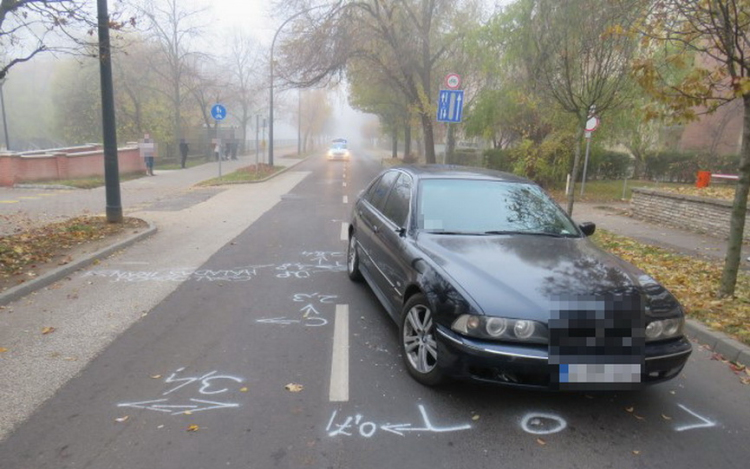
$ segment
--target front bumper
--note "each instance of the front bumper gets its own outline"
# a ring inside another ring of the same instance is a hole
[[[528,345],[502,344],[468,338],[457,334],[439,325],[436,336],[438,345],[439,366],[447,375],[459,379],[518,387],[557,390],[606,390],[637,389],[644,386],[669,380],[677,376],[684,366],[693,348],[685,338],[669,341],[646,344],[644,357],[625,357],[641,364],[640,383],[559,383],[560,365],[550,363],[549,348],[545,345]],[[621,363],[623,357],[612,357],[612,363]],[[611,357],[596,357],[605,362]]]

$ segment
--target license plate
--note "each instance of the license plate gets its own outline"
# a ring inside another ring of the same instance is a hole
[[[560,376],[560,383],[641,383],[641,364],[561,364],[559,368]]]

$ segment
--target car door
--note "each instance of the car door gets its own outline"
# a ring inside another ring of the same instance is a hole
[[[410,253],[407,245],[409,232],[407,226],[411,204],[413,182],[411,176],[402,172],[394,184],[383,206],[381,213],[382,218],[380,228],[375,234],[374,252],[384,281],[381,287],[388,301],[393,306],[389,312],[396,318],[400,313],[404,290],[412,271]]]
[[[376,293],[380,298],[382,286],[386,284],[379,266],[380,249],[375,246],[380,242],[377,234],[383,226],[383,219],[381,211],[384,206],[390,191],[400,174],[398,171],[392,170],[386,172],[373,182],[358,202],[355,215],[358,220],[356,227],[356,234],[361,252],[361,264]],[[385,302],[385,297],[380,299]]]

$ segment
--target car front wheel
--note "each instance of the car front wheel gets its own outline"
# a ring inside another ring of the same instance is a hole
[[[405,305],[403,311],[400,330],[401,339],[400,343],[405,363],[408,371],[415,380],[426,386],[435,386],[444,382],[444,376],[438,365],[438,350],[435,334],[436,328],[433,315],[428,302],[423,295],[419,294],[412,297]]]
[[[349,237],[349,241],[347,249],[347,273],[351,281],[362,281],[362,276],[359,267],[359,257],[356,238],[355,234],[352,232]]]

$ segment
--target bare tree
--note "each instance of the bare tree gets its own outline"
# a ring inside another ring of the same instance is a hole
[[[257,40],[238,29],[233,32],[229,49],[229,54],[227,58],[227,68],[231,77],[230,85],[233,90],[232,107],[238,110],[234,114],[240,125],[243,151],[247,136],[247,128],[251,123],[254,111],[258,108],[258,98],[262,89],[266,87],[265,74],[261,76],[260,72],[265,70],[259,66],[261,57]]]
[[[1,0],[0,5],[0,79],[5,78],[12,67],[20,63],[27,62],[42,52],[63,52],[79,54],[96,55],[90,50],[82,50],[80,46],[91,46],[90,36],[94,33],[97,23],[97,18],[88,1],[82,0]],[[115,11],[111,13],[110,29],[118,30],[128,23],[135,24],[135,19],[131,18],[126,21],[119,20],[124,16],[124,11]],[[88,39],[84,32],[90,33]]]
[[[575,116],[579,124],[575,141],[572,177],[567,196],[567,212],[573,214],[575,181],[579,172],[581,147],[586,122],[591,112],[601,115],[624,104],[628,98],[627,92],[631,69],[631,61],[636,49],[636,40],[625,32],[635,18],[635,10],[624,8],[615,0],[528,0],[536,3],[532,23],[536,46],[535,55],[538,60],[536,67],[541,92],[549,94],[567,112]]]
[[[199,22],[207,9],[188,9],[178,0],[148,0],[142,9],[142,13],[148,20],[148,32],[153,40],[159,45],[160,52],[150,57],[150,66],[163,79],[167,86],[166,93],[172,105],[173,131],[172,141],[175,149],[177,140],[182,136],[182,110],[187,98],[191,94],[186,92],[186,82],[190,69],[190,63],[194,61],[199,54],[194,48],[194,40],[201,36],[205,27]]]

